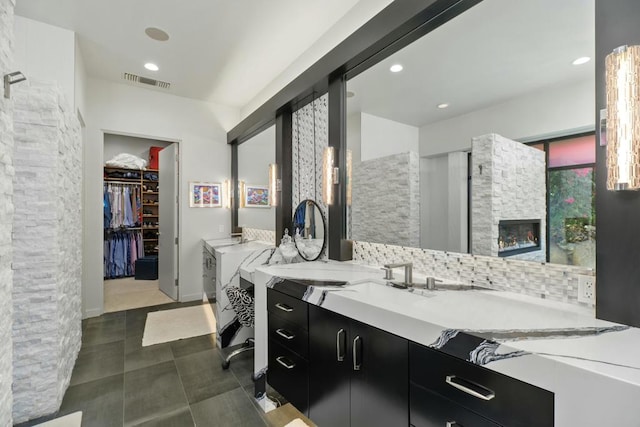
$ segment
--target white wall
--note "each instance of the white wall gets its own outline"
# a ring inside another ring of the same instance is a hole
[[[419,152],[419,128],[361,112],[361,160],[364,161],[396,154],[410,152]]]
[[[79,45],[77,35],[76,36],[74,42],[74,53],[75,57],[74,74],[74,104],[76,109],[84,121],[84,117],[86,113],[86,80],[88,78],[84,61]],[[84,126],[84,122],[80,124]]]
[[[45,81],[55,81],[61,86],[66,99],[72,106],[75,102],[75,56],[76,48],[74,32],[30,19],[15,15],[15,69],[22,71],[27,78],[31,77]]]
[[[321,37],[269,84],[263,89],[248,103],[241,109],[241,118],[245,118],[322,57],[374,16],[391,3],[393,0],[369,0],[360,1],[352,8]]]
[[[268,186],[268,165],[275,162],[275,124],[259,134],[239,145],[238,150],[238,179],[248,185]],[[240,208],[238,212],[238,226],[275,231],[275,208],[269,207],[267,208]],[[244,196],[240,194],[241,199]]]
[[[103,154],[104,162],[111,159],[118,154],[125,153],[132,154],[148,161],[149,159],[149,148],[155,146],[165,147],[171,144],[171,142],[145,138],[136,137],[125,135],[104,133],[104,145]]]
[[[468,228],[467,219],[468,215],[467,164],[467,153],[459,152],[420,159],[420,188],[421,200],[420,223],[420,243],[422,248],[464,253],[468,252]]]
[[[520,141],[572,133],[579,131],[593,130],[595,121],[594,113],[595,109],[594,83],[591,79],[575,83],[547,89],[500,104],[450,119],[420,127],[420,153],[421,157],[461,150],[471,150],[471,138],[490,133],[497,133],[511,139]]]
[[[180,205],[179,209],[180,225],[179,229],[180,297],[182,301],[193,300],[202,297],[202,239],[228,236],[230,232],[230,211],[224,208],[200,209],[188,207],[188,181],[207,181],[220,182],[230,177],[230,149],[226,142],[226,131],[238,122],[240,113],[237,109],[170,95],[137,87],[90,78],[87,85],[88,102],[87,115],[87,138],[84,161],[85,199],[84,214],[85,218],[84,249],[83,312],[85,317],[100,315],[103,309],[102,244],[101,239],[96,239],[102,232],[102,203],[103,133],[118,133],[179,142],[180,158]]]
[[[361,126],[360,113],[355,113],[347,116],[347,128],[346,133],[347,149],[352,150],[352,160],[354,164],[361,161]]]

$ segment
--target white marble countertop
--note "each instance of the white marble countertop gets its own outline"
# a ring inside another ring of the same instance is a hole
[[[416,290],[412,292],[387,286],[380,269],[351,263],[314,262],[260,267],[256,271],[256,285],[272,286],[281,278],[344,281],[349,282],[343,287],[311,287],[304,296],[304,300],[419,343],[446,351],[446,342],[461,332],[478,338],[478,348],[469,348],[469,354],[457,356],[556,393],[556,425],[567,425],[569,419],[575,420],[575,405],[596,405],[601,402],[619,407],[618,412],[623,411],[635,399],[640,398],[640,329],[596,319],[591,309],[501,291],[485,290]],[[583,414],[588,423],[575,425],[601,425],[599,415],[586,410]],[[578,395],[586,391],[584,387],[597,388],[599,395],[579,400]],[[627,413],[618,413],[621,422],[628,422]],[[577,382],[574,375],[579,375],[582,380]],[[633,424],[622,425],[640,425],[636,419]],[[613,420],[602,417],[602,422]]]

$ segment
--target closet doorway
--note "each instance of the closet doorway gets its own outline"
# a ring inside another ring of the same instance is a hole
[[[104,224],[104,312],[111,312],[170,303],[178,299],[177,233],[178,229],[178,143],[111,133],[104,133],[104,161],[103,188]]]

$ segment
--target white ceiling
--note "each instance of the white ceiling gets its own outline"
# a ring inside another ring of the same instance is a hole
[[[579,56],[595,57],[595,0],[486,0],[348,82],[348,90],[355,92],[355,97],[348,99],[348,113],[363,112],[416,126],[424,125],[464,114],[545,88],[589,79],[595,83],[594,60],[582,66],[575,66],[570,63]],[[405,69],[399,73],[391,73],[388,68],[395,63],[401,63]],[[451,103],[448,109],[435,108],[439,103]]]
[[[286,68],[356,4],[358,0],[152,0],[17,0],[16,14],[77,32],[87,72],[90,76],[123,83],[122,74],[127,72],[171,83],[170,94],[211,101],[231,106],[242,107]],[[167,42],[158,42],[147,37],[144,31],[149,26],[161,28],[171,36]],[[146,71],[143,66],[146,61],[156,63],[161,69],[157,72]]]

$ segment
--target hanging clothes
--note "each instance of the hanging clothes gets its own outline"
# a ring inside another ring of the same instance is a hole
[[[103,203],[104,229],[116,229],[125,228],[138,227],[142,224],[141,193],[140,185],[130,184],[105,183],[103,190]]]
[[[104,279],[110,279],[135,276],[135,261],[144,256],[144,252],[142,234],[141,230],[120,230],[118,231],[108,231],[105,233],[104,248]]]

